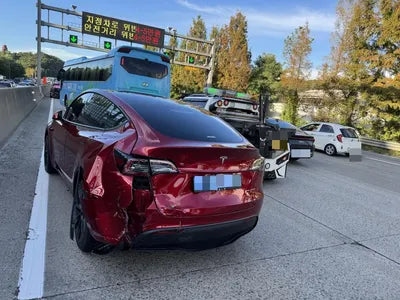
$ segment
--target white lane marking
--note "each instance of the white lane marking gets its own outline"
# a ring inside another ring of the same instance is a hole
[[[18,299],[29,299],[40,298],[43,296],[45,259],[46,238],[47,222],[48,197],[49,175],[45,172],[43,156],[44,154],[44,148],[42,152],[33,202],[29,226],[28,235],[25,246],[24,254],[21,267],[19,281],[18,285],[19,289],[18,295]],[[48,121],[50,122],[52,118],[53,106],[53,100],[49,100],[51,101]]]
[[[363,157],[367,159],[381,162],[393,165],[400,166],[400,164],[398,163],[391,162],[383,160],[373,158],[369,157]]]

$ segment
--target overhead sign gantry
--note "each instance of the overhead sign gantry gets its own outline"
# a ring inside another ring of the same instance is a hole
[[[41,79],[41,69],[40,65],[41,57],[41,43],[50,43],[90,50],[109,52],[112,48],[127,42],[131,44],[140,44],[152,47],[161,52],[172,53],[171,57],[171,63],[188,67],[191,69],[196,68],[206,70],[207,76],[207,86],[211,85],[214,71],[215,53],[215,45],[214,41],[207,40],[178,34],[172,27],[168,27],[168,30],[147,25],[96,14],[89,12],[77,12],[74,5],[72,10],[47,5],[42,3],[41,0],[37,0],[37,51],[38,55],[37,70],[37,78],[39,83]],[[59,14],[61,18],[54,18],[57,22],[50,22],[50,12]],[[167,44],[165,38],[167,35],[170,39],[174,39],[175,43]],[[179,41],[184,41],[185,48],[177,47]],[[47,37],[43,36],[42,26],[47,28]],[[47,20],[43,20],[43,11],[47,13]],[[56,30],[61,31],[61,34],[56,34],[50,30]],[[67,17],[75,19],[66,21]],[[97,41],[93,39],[97,37]]]

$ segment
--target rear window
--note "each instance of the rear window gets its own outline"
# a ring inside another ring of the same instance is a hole
[[[201,111],[194,107],[185,104],[185,102],[151,97],[118,93],[118,96],[128,104],[155,130],[162,134],[170,137],[188,140],[203,141],[219,143],[238,143],[243,142],[243,137],[238,134],[235,130],[219,118]]]
[[[206,106],[208,99],[206,98],[184,98],[183,101],[187,102],[192,105],[202,108],[204,108]]]
[[[168,75],[168,67],[163,64],[150,61],[146,59],[141,59],[130,57],[121,57],[121,65],[128,73],[160,79]]]
[[[297,129],[297,127],[292,124],[282,120],[269,118],[269,119],[266,120],[267,125],[268,124],[277,125],[281,128],[288,129]]]
[[[351,138],[358,138],[358,135],[356,131],[352,128],[341,128],[340,130],[342,135],[344,136],[342,137]]]

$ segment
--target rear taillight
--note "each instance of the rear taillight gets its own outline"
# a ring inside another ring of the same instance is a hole
[[[172,162],[165,160],[154,159],[150,159],[145,157],[135,157],[131,155],[122,152],[118,150],[114,150],[115,161],[120,172],[127,175],[134,175],[149,176],[159,174],[173,173],[177,173],[178,171],[176,167]]]
[[[252,171],[260,171],[264,170],[264,166],[265,160],[263,157],[261,157],[257,159],[252,163],[252,165],[250,169]]]
[[[229,101],[228,100],[224,100],[224,106],[228,106],[229,105]]]
[[[217,103],[218,106],[222,106],[223,103],[222,100],[218,100]]]
[[[338,141],[342,143],[343,141],[342,140],[342,136],[343,138],[342,134],[340,134],[336,136]]]
[[[289,153],[281,157],[277,160],[277,164],[279,165],[288,160],[289,158]]]
[[[254,104],[253,105],[253,110],[257,110],[258,109],[258,105]]]
[[[178,171],[176,167],[173,163],[169,161],[163,160],[150,159],[149,162],[150,162],[150,166],[151,174],[153,175],[160,174],[173,173],[177,173]]]

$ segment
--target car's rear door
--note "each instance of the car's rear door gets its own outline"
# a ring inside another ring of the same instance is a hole
[[[320,149],[324,149],[327,144],[332,144],[335,138],[334,128],[331,125],[327,124],[322,124],[318,132],[317,131],[318,141],[318,148]]]
[[[117,131],[113,131],[113,129],[121,127],[123,123],[127,122],[127,118],[119,108],[111,101],[102,95],[95,93],[85,93],[76,99],[71,105],[66,114],[66,132],[64,158],[64,165],[63,169],[65,173],[69,178],[73,179],[73,173],[78,165],[84,168],[92,166],[99,152],[103,149],[105,145],[111,144],[121,138]]]

